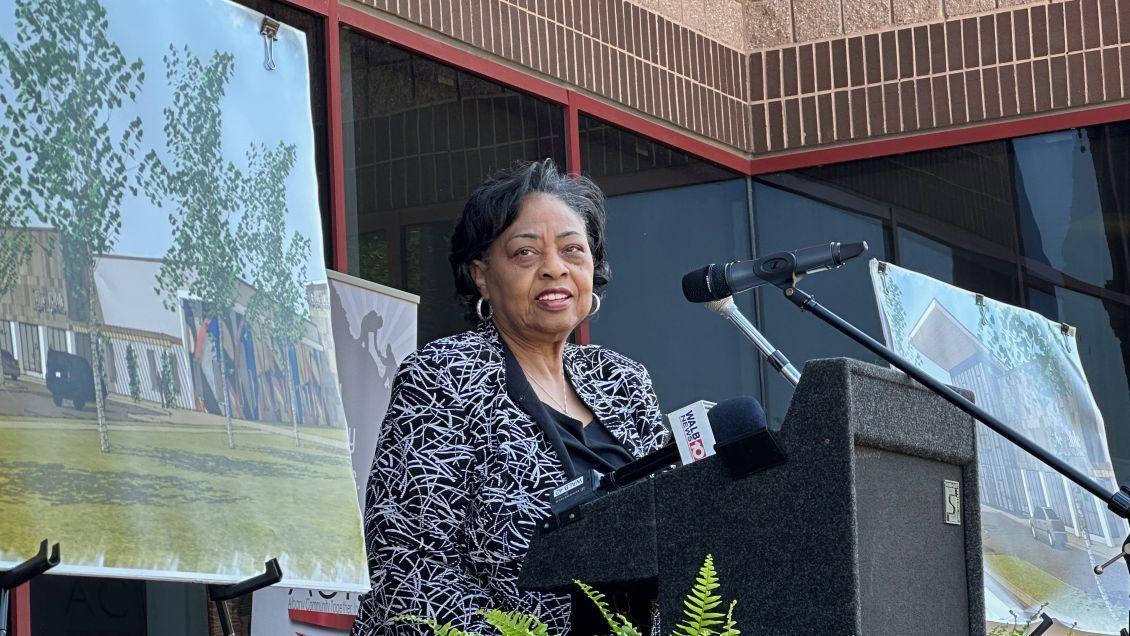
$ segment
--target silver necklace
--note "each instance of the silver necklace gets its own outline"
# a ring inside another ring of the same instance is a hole
[[[558,403],[563,407],[563,413],[568,416],[569,414],[567,402],[567,382],[565,381],[564,374],[562,374],[563,385],[562,392],[562,401]],[[528,376],[546,395],[548,397],[556,402],[557,400],[550,396],[549,390],[536,379],[532,376]]]

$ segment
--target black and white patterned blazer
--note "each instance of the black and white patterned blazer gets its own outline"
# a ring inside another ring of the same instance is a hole
[[[517,590],[516,577],[538,521],[548,515],[550,492],[574,474],[556,427],[492,323],[486,321],[473,331],[434,341],[409,356],[398,370],[367,488],[365,528],[372,591],[363,596],[353,636],[375,636],[427,633],[415,624],[393,620],[400,615],[427,616],[484,634],[495,633],[473,613],[486,607],[531,612],[548,622],[552,633],[568,633],[569,598]],[[642,365],[622,355],[597,346],[566,345],[563,365],[577,394],[633,456],[640,457],[663,446],[668,436],[648,372]]]

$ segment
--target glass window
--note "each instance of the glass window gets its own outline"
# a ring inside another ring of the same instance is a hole
[[[866,257],[888,260],[887,231],[882,219],[858,213],[761,182],[755,182],[753,190],[754,212],[758,255],[837,241],[842,242],[866,241],[870,248]],[[875,362],[879,359],[812,315],[802,313],[774,287],[764,287],[758,291],[761,323],[765,335],[802,371],[804,362],[809,359],[844,356]],[[842,269],[813,275],[803,280],[799,287],[814,295],[820,303],[872,336],[882,340],[882,329],[867,269],[863,262],[855,262]],[[792,386],[779,377],[766,380],[764,405],[771,425],[778,428],[783,421],[792,393]]]
[[[759,184],[754,189],[759,253],[809,243],[813,232],[823,239],[841,240],[850,227],[877,229],[882,218],[898,239],[890,244],[886,260],[1010,304],[1028,307],[1048,317],[1077,327],[1080,356],[1095,398],[1105,418],[1109,449],[1120,481],[1130,479],[1130,432],[1119,419],[1130,407],[1130,312],[1130,182],[1130,122],[811,168],[768,177],[789,192]],[[807,357],[844,354],[827,341],[823,326],[784,321],[767,299],[762,310],[764,330],[799,365]],[[865,287],[856,290],[868,299],[857,308],[835,298],[847,289],[820,289],[830,280],[851,282],[850,273],[820,274],[804,284],[827,305],[875,335],[872,294]],[[782,405],[771,384],[767,404],[772,415],[778,415]],[[864,208],[872,218],[864,221],[855,213]]]
[[[564,112],[561,107],[410,53],[395,46],[346,29],[341,34],[341,59],[348,259],[351,274],[421,295],[417,338],[422,343],[469,328],[455,293],[448,258],[450,233],[472,189],[486,176],[519,160],[554,159],[563,170],[565,166]]]
[[[53,350],[67,352],[66,331],[64,330],[52,327],[46,327],[47,347],[48,351]]]
[[[1020,305],[1017,263],[998,259],[950,243],[946,243],[909,229],[900,227],[898,234],[898,260],[900,265],[970,291],[983,294],[991,298],[1014,305]]]
[[[0,320],[0,350],[4,351],[10,354],[14,354],[14,350],[12,340],[12,336],[11,323],[6,320]]]
[[[667,412],[701,399],[716,401],[739,395],[759,396],[757,351],[730,325],[701,306],[688,303],[681,292],[681,278],[687,272],[710,263],[752,258],[746,179],[646,139],[591,118],[580,117],[582,169],[600,185],[607,195],[607,244],[612,276],[599,312],[590,322],[591,341],[610,347],[646,365],[651,375],[663,410]],[[753,295],[746,294],[734,299],[747,316],[753,317]]]
[[[19,355],[22,369],[26,372],[38,374],[43,373],[42,362],[42,354],[40,346],[40,336],[38,326],[21,322],[19,326]]]
[[[1112,254],[1106,243],[1113,238],[1124,244],[1126,237],[1121,216],[1105,214],[1101,199],[1094,147],[1086,130],[1079,129],[1014,140],[1018,195],[1024,254],[1031,260],[1034,269],[1041,269],[1040,264],[1084,282],[1099,286],[1105,285],[1113,276]]]

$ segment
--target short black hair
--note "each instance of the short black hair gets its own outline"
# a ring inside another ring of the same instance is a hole
[[[610,280],[611,272],[606,257],[605,231],[606,219],[604,194],[592,180],[583,176],[571,176],[560,172],[552,158],[534,162],[520,162],[496,173],[478,185],[470,196],[451,236],[449,257],[457,293],[467,307],[469,319],[475,320],[474,306],[481,295],[470,272],[473,261],[481,259],[492,243],[517,219],[521,205],[529,194],[539,193],[556,197],[581,217],[585,224],[589,247],[594,263],[593,292],[600,296]]]

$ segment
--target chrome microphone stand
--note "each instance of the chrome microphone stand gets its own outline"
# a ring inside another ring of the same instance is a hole
[[[798,384],[801,375],[780,350],[776,349],[754,326],[735,305],[731,296],[718,300],[704,303],[709,310],[722,316],[734,324],[756,347],[765,359],[794,387]]]

